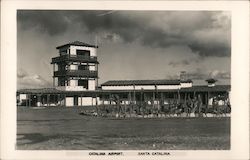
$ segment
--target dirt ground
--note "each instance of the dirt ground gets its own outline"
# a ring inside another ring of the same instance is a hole
[[[16,148],[19,150],[157,150],[226,150],[230,149],[230,118],[164,118],[145,119],[141,118],[121,119],[98,117],[93,117],[78,115],[84,108],[80,107],[64,108],[56,107],[41,109],[35,109],[22,107],[18,107],[17,112],[17,142]]]

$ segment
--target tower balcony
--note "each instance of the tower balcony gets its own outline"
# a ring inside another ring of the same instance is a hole
[[[62,71],[55,71],[54,73],[54,77],[66,77],[64,76],[73,77],[79,77],[94,78],[98,78],[98,73],[97,71],[83,70],[64,70]]]
[[[99,62],[97,61],[97,57],[93,56],[89,56],[75,55],[71,55],[67,54],[69,55],[64,55],[52,58],[52,60],[51,64],[65,62],[80,62],[84,63],[86,62],[90,63],[94,63],[98,64]]]

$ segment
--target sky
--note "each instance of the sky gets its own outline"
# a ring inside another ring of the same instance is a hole
[[[71,11],[61,10],[19,10],[17,13],[17,88],[37,88],[52,87],[52,82],[53,68],[51,64],[51,58],[59,55],[58,51],[55,47],[74,41],[80,41],[91,44],[97,44],[99,47],[97,51],[99,64],[99,84],[103,83],[109,80],[133,80],[168,79],[178,79],[181,71],[186,71],[188,78],[193,80],[195,85],[202,85],[206,84],[205,79],[212,78],[218,79],[218,84],[230,84],[231,60],[231,17],[230,12],[214,11],[130,11],[108,10],[78,10]]]

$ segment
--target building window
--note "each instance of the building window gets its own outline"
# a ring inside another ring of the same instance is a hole
[[[59,86],[65,86],[65,79],[61,78],[58,79]]]
[[[88,70],[88,66],[86,65],[79,65],[78,68],[78,70]]]
[[[88,80],[78,80],[78,86],[82,86],[87,89],[88,89]]]
[[[88,50],[76,50],[76,54],[80,56],[87,56],[85,57],[90,56],[90,51]]]
[[[66,69],[66,65],[64,64],[59,64],[58,67],[58,71],[64,71]]]
[[[62,56],[63,55],[67,55],[67,50],[60,50],[60,55]]]

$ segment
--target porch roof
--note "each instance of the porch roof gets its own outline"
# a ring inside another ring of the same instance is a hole
[[[57,94],[74,95],[93,96],[100,95],[98,94],[113,93],[120,93],[137,92],[141,92],[142,90],[102,90],[100,89],[92,91],[67,91],[59,90],[55,88],[40,88],[38,89],[23,89],[17,90],[17,93],[20,94]],[[168,90],[170,89],[162,90],[157,90],[159,92],[201,92],[224,92],[232,90],[230,85],[217,85],[213,87],[203,86],[193,86],[188,88],[174,89]],[[145,92],[150,92],[157,91],[155,90],[143,90],[144,93]]]

